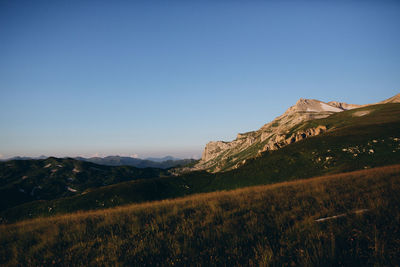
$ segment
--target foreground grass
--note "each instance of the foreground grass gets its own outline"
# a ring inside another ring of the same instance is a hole
[[[400,265],[400,165],[391,166],[266,186],[259,186],[232,191],[201,194],[179,199],[140,204],[110,209],[70,214],[48,218],[40,218],[7,225],[0,225],[0,265],[6,265],[105,265],[147,265],[151,266],[160,265],[248,265],[259,266],[312,265],[316,266],[337,265]],[[348,215],[323,222],[315,222],[316,219],[344,213]],[[369,209],[365,213],[357,214],[351,212],[363,209]]]

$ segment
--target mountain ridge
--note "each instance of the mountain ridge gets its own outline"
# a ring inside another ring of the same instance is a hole
[[[168,169],[173,167],[177,167],[189,164],[196,161],[193,159],[178,159],[171,156],[167,156],[162,158],[151,158],[143,159],[130,157],[116,156],[108,156],[106,157],[77,158],[77,159],[102,165],[111,166],[122,166],[126,165],[138,168],[155,168]]]
[[[197,160],[193,159],[184,159],[176,158],[171,156],[167,156],[160,158],[146,158],[144,159],[131,157],[127,157],[115,155],[110,156],[100,157],[88,157],[90,158],[82,157],[73,157],[73,159],[108,166],[129,166],[139,168],[156,168],[167,169],[182,166],[193,163]],[[4,162],[14,160],[34,160],[55,158],[51,156],[45,156],[43,155],[38,157],[17,156],[5,159],[0,159],[0,162]],[[65,159],[72,158],[70,157],[62,157]]]
[[[290,143],[296,142],[310,136],[314,136],[327,131],[326,127],[317,125],[316,127],[304,132],[293,132],[294,127],[311,120],[325,118],[333,114],[344,111],[379,104],[396,103],[400,103],[400,93],[390,98],[377,103],[363,105],[351,104],[335,101],[325,102],[313,99],[308,99],[300,98],[295,105],[291,106],[281,115],[277,117],[272,121],[263,125],[259,130],[242,133],[238,133],[236,139],[229,142],[225,141],[212,141],[206,144],[202,157],[192,168],[184,170],[205,170],[211,172],[216,172],[234,169],[245,163],[250,158],[256,157],[261,153],[270,150],[278,149]]]

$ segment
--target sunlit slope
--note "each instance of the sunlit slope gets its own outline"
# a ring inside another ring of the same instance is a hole
[[[77,210],[97,209],[135,202],[151,201],[188,195],[195,193],[239,188],[248,186],[273,183],[334,173],[338,173],[400,163],[400,104],[385,104],[372,106],[338,113],[327,118],[308,122],[300,127],[306,128],[318,125],[327,125],[328,132],[317,136],[308,138],[277,150],[267,152],[256,158],[249,160],[238,169],[226,172],[212,174],[203,172],[195,172],[179,176],[134,181],[98,188],[82,194],[66,198],[50,201],[33,202],[10,209],[1,213],[1,217],[6,221],[39,216],[47,216],[57,213],[71,212]]]

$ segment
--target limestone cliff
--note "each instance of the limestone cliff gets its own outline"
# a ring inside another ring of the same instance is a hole
[[[238,134],[236,139],[230,142],[218,141],[209,142],[204,149],[201,160],[193,168],[198,170],[205,169],[214,172],[236,168],[245,162],[247,158],[255,157],[265,150],[274,150],[307,137],[319,134],[326,131],[326,127],[322,126],[302,132],[291,133],[290,130],[295,126],[303,122],[314,119],[324,118],[334,113],[357,107],[357,105],[348,105],[344,103],[334,102],[334,104],[325,103],[317,100],[309,99],[300,99],[282,115],[278,117],[271,122],[266,124],[256,131]]]
[[[327,103],[312,99],[299,99],[295,105],[291,107],[283,114],[275,119],[271,122],[264,125],[259,130],[245,133],[239,133],[236,139],[230,142],[218,141],[209,142],[204,149],[201,160],[190,170],[205,170],[213,172],[224,171],[236,168],[245,163],[247,159],[259,156],[263,151],[275,150],[308,137],[315,136],[327,131],[326,126],[320,125],[314,128],[310,128],[302,130],[296,130],[296,126],[310,120],[324,118],[335,113],[370,105],[360,105],[350,104],[334,101]],[[393,97],[375,104],[392,103],[400,103],[400,94]]]

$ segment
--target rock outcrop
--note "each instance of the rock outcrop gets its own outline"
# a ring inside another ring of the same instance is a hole
[[[311,128],[304,130],[299,131],[292,134],[288,137],[286,136],[288,135],[276,135],[268,141],[268,142],[263,148],[260,152],[262,152],[270,150],[275,150],[285,146],[289,144],[295,143],[308,137],[315,136],[320,134],[326,132],[327,129],[326,126],[321,125],[315,128]]]

